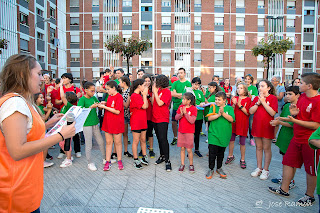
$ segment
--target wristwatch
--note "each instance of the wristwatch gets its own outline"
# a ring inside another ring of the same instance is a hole
[[[256,102],[255,105],[259,106],[258,102]]]
[[[243,108],[242,104],[239,108],[241,110]]]

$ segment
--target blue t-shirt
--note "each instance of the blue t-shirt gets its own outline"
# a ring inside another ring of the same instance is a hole
[[[285,87],[280,85],[279,84],[276,88],[276,92],[277,96],[282,92],[284,92],[285,94],[286,90],[285,92]],[[283,108],[284,102],[284,97],[280,100],[278,100],[278,112],[280,113],[282,106]]]

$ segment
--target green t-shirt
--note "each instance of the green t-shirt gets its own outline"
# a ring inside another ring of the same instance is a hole
[[[281,152],[286,153],[287,150],[291,140],[293,137],[293,128],[288,127],[284,126],[281,126],[280,132],[279,132],[276,144],[279,148]],[[280,115],[280,117],[286,117],[291,114],[290,113],[289,107],[291,105],[288,103],[283,106],[283,109]],[[292,122],[288,122],[289,124],[293,126],[293,124]]]
[[[119,84],[120,83],[118,79],[113,80],[117,83],[118,86]]]
[[[253,96],[258,96],[258,90],[256,86],[250,85],[248,88],[249,93]]]
[[[193,90],[194,93],[196,98],[196,105],[200,105],[198,104],[205,102],[205,98],[202,91],[200,90]],[[202,120],[203,118],[203,110],[198,110],[197,112],[197,116],[196,120]]]
[[[96,108],[92,108],[84,124],[84,126],[93,126],[98,124],[99,123],[99,119],[97,115],[97,111]],[[89,99],[84,96],[80,98],[78,102],[78,106],[85,107],[83,108],[88,108],[95,103],[97,103],[99,102],[97,98],[94,96],[93,96]]]
[[[44,106],[42,105],[40,105],[38,106],[42,113],[45,114],[44,110]]]
[[[67,102],[67,105],[63,106],[60,112],[60,113],[65,114],[73,105],[69,102]]]
[[[314,132],[312,132],[314,133],[310,136],[309,141],[314,139],[316,140],[320,140],[320,127]],[[317,173],[318,174],[317,177],[317,194],[320,195],[320,174],[319,176],[320,172],[320,161],[319,161]],[[312,149],[319,149],[319,148],[314,146],[310,144],[309,144]]]
[[[211,123],[209,127],[208,136],[208,143],[214,145],[222,147],[227,147],[229,144],[232,134],[232,123],[230,122],[222,116],[221,116],[215,120],[211,121]],[[234,120],[235,123],[235,119],[234,110],[231,106],[227,105],[224,108],[224,112],[231,116]],[[219,105],[215,107],[217,114],[219,111]],[[213,107],[210,107],[209,113],[213,113]]]
[[[209,113],[210,106],[207,106],[206,108],[205,106],[204,113],[205,118],[204,116],[205,121],[208,121],[208,117],[206,117],[207,113],[208,115]],[[210,103],[215,102],[215,95],[213,95],[211,96],[206,100]],[[206,97],[208,97],[207,95]]]
[[[186,80],[185,82],[180,82],[182,81],[178,80],[174,82],[171,88],[171,91],[176,90],[177,93],[183,93],[186,87],[191,87],[191,83],[190,82]],[[173,110],[177,110],[182,103],[182,99],[181,99],[174,97],[172,98],[173,102]]]

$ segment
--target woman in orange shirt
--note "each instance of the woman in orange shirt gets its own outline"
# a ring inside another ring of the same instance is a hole
[[[55,124],[61,117],[61,115],[56,115],[46,123],[44,123],[39,113],[39,109],[34,104],[32,98],[34,94],[39,92],[41,83],[43,79],[41,72],[42,68],[33,56],[28,54],[17,54],[12,56],[8,59],[3,67],[0,75],[1,87],[0,91],[4,96],[0,98],[0,196],[0,212],[39,212],[41,200],[43,195],[43,151],[56,144],[63,139],[72,137],[75,133],[75,129],[74,124],[63,127],[59,133],[45,138],[45,130]]]

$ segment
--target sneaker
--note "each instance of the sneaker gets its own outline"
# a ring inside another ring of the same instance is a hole
[[[194,167],[194,165],[189,165],[189,171],[190,173],[194,173],[195,172]]]
[[[301,198],[297,201],[297,205],[304,207],[311,206],[312,206],[315,201],[315,198],[310,196],[306,194],[305,195],[305,196]]]
[[[123,170],[124,168],[122,161],[123,160],[119,160],[118,163],[118,168],[119,170]]]
[[[138,160],[134,160],[134,167],[139,170],[140,169],[142,169],[143,168],[140,161]]]
[[[76,152],[75,154],[77,158],[80,158],[81,156],[81,152]]]
[[[111,158],[112,159],[117,159],[117,153],[112,153]]]
[[[143,158],[142,156],[141,163],[145,165],[149,165],[148,157],[146,154]]]
[[[47,168],[52,166],[53,165],[55,164],[52,162],[50,162],[44,161],[44,168]]]
[[[255,146],[255,142],[254,139],[251,139],[250,141],[250,145],[253,146]]]
[[[209,169],[206,175],[207,180],[208,179],[211,179],[213,175],[214,171],[213,169]]]
[[[171,143],[171,145],[176,145],[177,143],[177,138],[174,137]]]
[[[178,171],[181,172],[183,172],[184,171],[185,165],[183,165],[181,164]]]
[[[109,171],[110,170],[112,165],[110,164],[112,163],[107,161],[103,169],[105,171]]]
[[[97,169],[94,163],[89,163],[88,165],[88,169],[92,171],[96,171]]]
[[[242,169],[246,169],[246,162],[241,160],[240,161],[240,166]]]
[[[166,171],[169,172],[172,170],[171,163],[169,160],[167,163],[166,161]]]
[[[292,179],[289,185],[289,190],[291,190],[291,189],[295,188],[296,184],[295,186],[295,181],[293,180]]]
[[[103,159],[103,165],[105,165],[107,161],[105,160],[107,159]]]
[[[159,164],[163,163],[165,161],[164,156],[159,156],[159,157],[155,163],[156,165]]]
[[[110,159],[110,161],[112,164],[117,162],[117,160],[115,159]]]
[[[124,156],[126,156],[130,158],[132,158],[134,156],[131,154],[127,151],[128,152],[124,152]]]
[[[203,157],[201,153],[197,150],[195,150],[194,154],[200,158],[202,158]]]
[[[261,180],[265,180],[268,179],[269,175],[269,171],[263,169],[261,173],[260,178]]]
[[[150,158],[155,158],[155,154],[153,150],[150,150],[149,153]]]
[[[57,157],[58,159],[62,159],[63,158],[65,154],[60,152],[58,156]]]
[[[143,157],[142,150],[139,152],[139,158],[142,158]]]
[[[281,184],[282,182],[282,177],[278,178],[276,178],[270,180],[274,183]]]
[[[68,167],[72,165],[72,160],[70,159],[66,159],[61,163],[60,168],[64,168]]]
[[[203,132],[200,132],[200,136],[205,136],[207,135]]]
[[[234,155],[230,157],[228,156],[226,161],[225,164],[229,164],[233,161],[235,160],[235,156]]]
[[[289,192],[286,192],[281,189],[281,187],[268,187],[268,190],[272,193],[286,197],[289,197],[290,193],[289,195]]]
[[[150,148],[150,144],[149,141],[146,141],[146,146],[148,150]]]
[[[251,173],[252,178],[253,177],[256,177],[260,175],[262,171],[261,169],[257,168]]]
[[[204,142],[207,143],[208,143],[208,139]]]
[[[220,176],[220,178],[225,179],[227,178],[227,176],[223,170],[222,169],[222,168],[218,169],[216,171]]]

